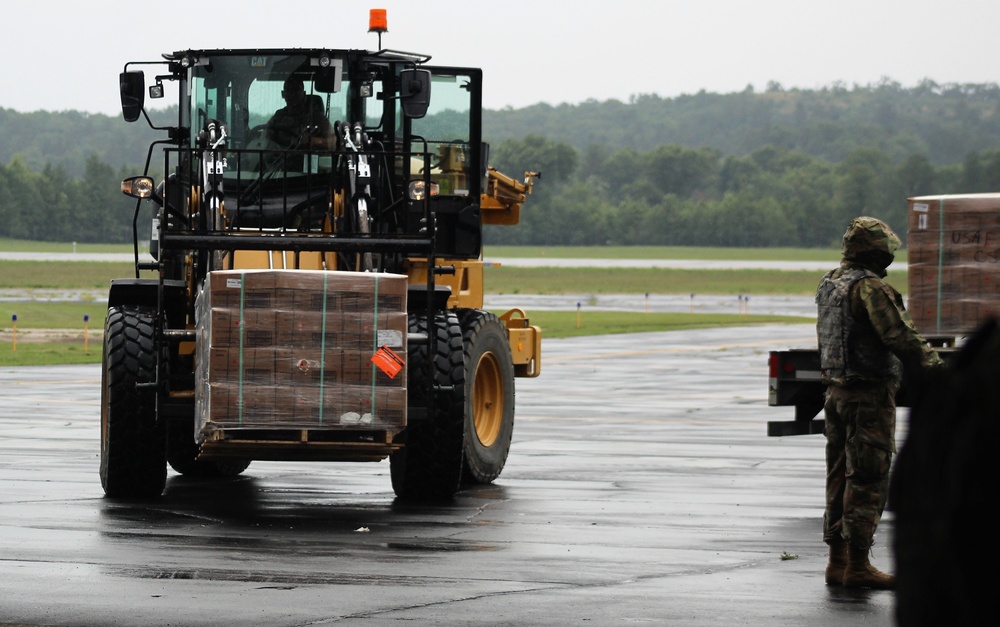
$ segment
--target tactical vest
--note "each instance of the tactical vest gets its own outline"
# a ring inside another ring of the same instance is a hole
[[[883,343],[868,319],[856,319],[852,310],[850,294],[856,283],[866,277],[879,278],[876,274],[862,268],[850,267],[839,270],[839,275],[834,278],[835,270],[828,272],[821,281],[817,290],[816,301],[818,313],[817,326],[821,367],[821,379],[828,384],[843,385],[859,382],[888,382],[899,378],[898,361]]]

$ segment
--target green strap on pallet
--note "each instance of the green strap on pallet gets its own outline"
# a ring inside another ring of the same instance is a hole
[[[941,319],[942,297],[943,273],[944,247],[944,240],[945,202],[942,197],[939,201],[939,245],[937,271],[938,271],[937,280],[936,321],[936,333],[941,334]]]
[[[374,288],[374,304],[373,309],[374,313],[373,334],[373,353],[378,350],[378,313],[379,291],[379,278],[376,273]],[[376,400],[376,390],[377,372],[374,362],[369,362],[371,371],[371,412],[373,423],[375,418]]]
[[[245,330],[246,326],[244,316],[245,280],[245,272],[241,272],[240,277],[240,299],[239,322],[239,351],[238,368],[239,372],[238,381],[238,398],[237,402],[238,412],[238,424],[243,425],[243,417],[244,399],[243,395],[244,373],[244,346]]]
[[[327,309],[328,283],[328,273],[323,273],[323,291],[321,321],[321,330],[319,388],[319,424],[323,425],[325,392],[324,388],[325,382],[325,373],[326,349],[325,345],[326,337]]]

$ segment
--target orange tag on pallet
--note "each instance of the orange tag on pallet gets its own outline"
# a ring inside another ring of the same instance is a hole
[[[404,367],[405,363],[397,354],[385,345],[382,345],[375,353],[371,359],[371,362],[389,377],[394,378],[400,371]]]

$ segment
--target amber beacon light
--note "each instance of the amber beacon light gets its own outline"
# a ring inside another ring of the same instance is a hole
[[[379,49],[381,49],[381,37],[382,33],[387,32],[387,16],[386,9],[370,9],[369,28],[369,33],[373,32],[378,33],[379,41]]]

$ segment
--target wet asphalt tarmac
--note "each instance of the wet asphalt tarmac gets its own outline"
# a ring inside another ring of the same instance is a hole
[[[767,438],[766,421],[791,417],[791,409],[766,406],[767,350],[808,345],[815,333],[809,324],[767,326],[545,341],[541,378],[517,380],[517,420],[511,456],[497,484],[464,491],[450,504],[418,506],[394,503],[387,463],[347,464],[254,462],[242,477],[219,482],[192,482],[171,472],[163,498],[135,503],[104,499],[99,480],[99,366],[0,369],[0,624],[59,625],[584,625],[892,625],[893,593],[852,591],[824,586],[825,548],[821,541],[824,469],[822,436]],[[887,516],[878,532],[872,562],[890,571],[891,517]],[[905,413],[901,410],[900,438],[905,430]]]

